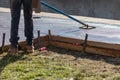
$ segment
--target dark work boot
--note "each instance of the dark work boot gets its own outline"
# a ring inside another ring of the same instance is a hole
[[[18,48],[16,48],[10,47],[8,51],[8,54],[11,55],[18,55]]]

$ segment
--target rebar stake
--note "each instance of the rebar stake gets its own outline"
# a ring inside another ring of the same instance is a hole
[[[51,30],[48,30],[48,43],[50,46],[51,38]]]
[[[4,51],[5,39],[6,34],[4,32],[3,34],[2,43],[1,50],[2,48],[2,52],[4,52]]]
[[[37,34],[38,32],[38,50],[40,47],[40,41],[41,43],[40,38],[40,30],[38,30]]]
[[[85,40],[83,46],[83,53],[87,52],[86,51],[87,42],[88,38],[88,34],[85,35]]]

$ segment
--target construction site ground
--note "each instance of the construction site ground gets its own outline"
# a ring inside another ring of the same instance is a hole
[[[58,48],[51,46],[52,47],[47,47],[47,50],[43,51],[40,51],[36,50],[35,53],[39,53],[38,54],[34,56],[29,54],[25,54],[17,56],[18,57],[12,56],[10,56],[5,53],[4,52],[1,56],[0,54],[0,79],[3,80],[120,80],[120,58],[107,57],[105,56],[95,55],[84,53],[76,52],[71,50],[61,49],[63,48]]]
[[[78,52],[67,49],[58,48],[51,46],[46,48],[48,49],[44,51],[39,51],[37,50],[34,52],[39,54],[35,56],[28,54],[26,54],[20,55],[16,57],[7,55],[7,53],[4,53],[0,55],[0,79],[3,80],[120,80],[120,58],[102,56],[98,55]],[[33,19],[34,17],[34,23],[35,27],[34,32],[35,37],[37,37],[37,30],[41,30],[41,35],[43,36],[47,34],[49,29],[52,30],[52,34],[65,36],[75,38],[80,38],[84,39],[84,34],[90,31],[83,30],[81,35],[81,31],[77,28],[81,25],[59,14],[44,13],[42,12],[43,13],[34,14]],[[99,19],[83,17],[75,17],[87,23],[92,24],[91,22],[94,22],[94,24],[101,25],[108,25],[105,27],[101,26],[100,28],[100,32],[97,33],[98,29],[97,31],[92,30],[91,32],[95,37],[90,39],[97,41],[103,41],[108,43],[119,44],[120,44],[120,38],[119,33],[120,35],[120,29],[119,24],[120,26],[120,21],[113,20]],[[0,38],[1,36],[0,44],[2,41],[2,33],[6,33],[6,39],[5,44],[9,44],[10,21],[10,14],[9,9],[1,8],[0,9]],[[23,21],[23,15],[21,18],[19,33],[20,37],[20,41],[24,41],[25,39],[23,31],[24,31],[23,26],[24,26]],[[94,35],[99,35],[99,38]],[[107,34],[102,34],[105,33]]]

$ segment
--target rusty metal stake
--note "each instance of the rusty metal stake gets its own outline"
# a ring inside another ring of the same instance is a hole
[[[51,30],[48,30],[48,43],[50,46],[51,38]]]
[[[88,38],[88,34],[85,35],[85,40],[83,46],[83,53],[87,52],[86,51],[87,42]]]
[[[1,45],[2,52],[4,52],[4,48],[5,42],[5,35],[7,34],[3,33],[2,43],[2,47]]]
[[[38,30],[38,50],[40,47],[40,30]]]

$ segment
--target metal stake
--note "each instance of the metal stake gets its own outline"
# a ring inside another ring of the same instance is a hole
[[[51,30],[48,30],[48,44],[50,44],[51,40]]]
[[[87,52],[86,51],[87,42],[88,38],[88,34],[85,35],[85,40],[83,46],[83,53]]]
[[[2,44],[1,49],[2,47],[2,52],[4,52],[4,48],[5,42],[5,35],[7,34],[3,33]]]
[[[38,50],[40,47],[40,30],[38,30]]]

